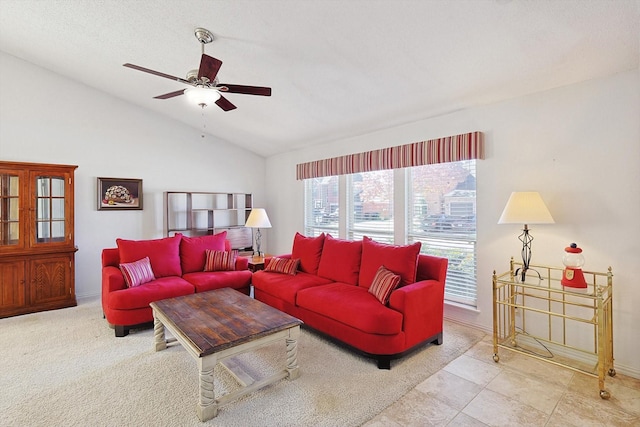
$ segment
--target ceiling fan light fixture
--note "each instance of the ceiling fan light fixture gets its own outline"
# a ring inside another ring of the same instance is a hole
[[[186,89],[184,93],[190,103],[203,107],[203,108],[210,105],[214,103],[219,99],[220,99],[221,95],[217,90],[210,88],[196,87]]]

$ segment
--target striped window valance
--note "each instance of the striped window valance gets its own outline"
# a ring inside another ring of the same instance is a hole
[[[482,131],[463,134],[381,149],[304,163],[296,165],[296,176],[297,180],[380,170],[401,168],[431,164],[474,159],[484,159],[484,140]]]

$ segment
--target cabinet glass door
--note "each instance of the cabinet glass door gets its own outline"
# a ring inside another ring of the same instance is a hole
[[[0,246],[20,245],[20,193],[20,179],[17,174],[5,173],[0,173]]]
[[[44,243],[65,242],[65,178],[56,176],[37,176],[36,181],[36,243]]]

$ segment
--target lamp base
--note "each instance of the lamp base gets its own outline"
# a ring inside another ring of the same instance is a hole
[[[256,249],[253,253],[254,256],[261,256],[261,233],[260,228],[257,228],[256,231],[255,235],[256,245]]]

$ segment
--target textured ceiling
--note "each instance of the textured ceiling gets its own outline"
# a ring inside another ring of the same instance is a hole
[[[204,123],[209,133],[266,157],[318,143],[356,135],[481,104],[498,101],[639,67],[640,0],[339,0],[207,0],[0,0],[0,50],[129,102],[202,130]],[[153,96],[185,88],[183,84],[122,67],[127,62],[181,77],[199,65],[200,45],[192,32],[199,26],[213,31],[217,40],[205,47],[206,53],[223,61],[219,76],[223,82],[273,87],[271,98],[236,94],[226,95],[238,108],[227,113],[214,106],[204,110],[204,121],[199,107],[188,105],[184,96],[158,101]]]

